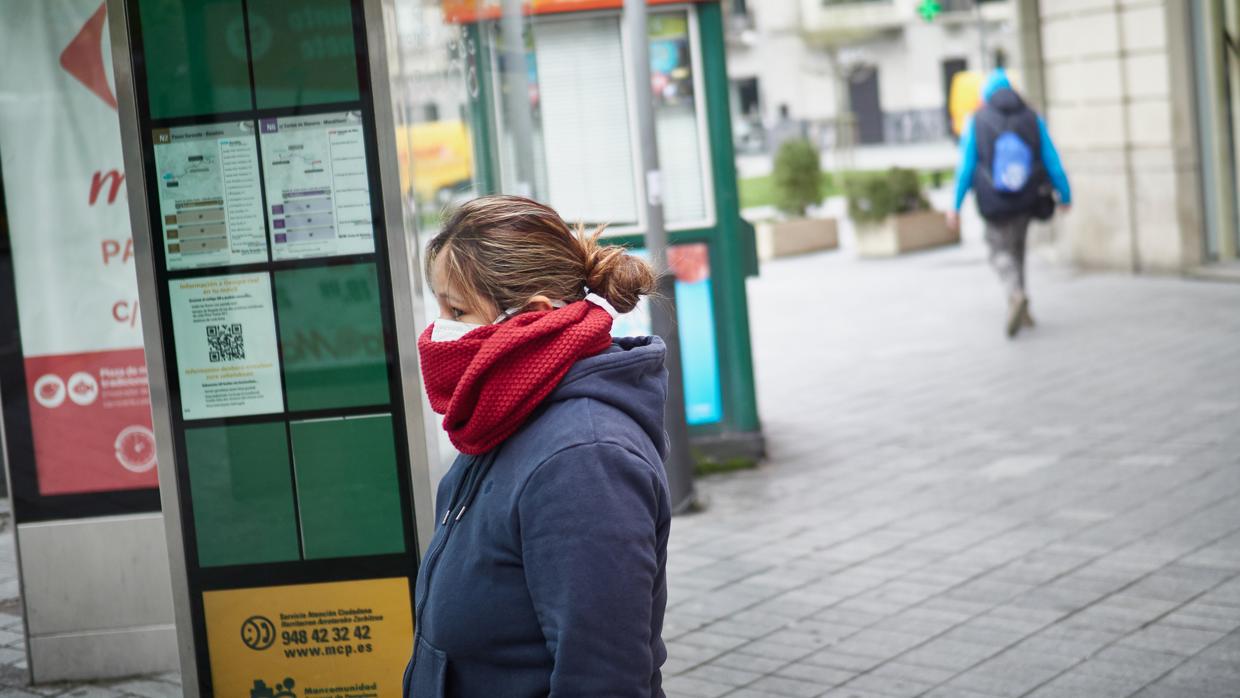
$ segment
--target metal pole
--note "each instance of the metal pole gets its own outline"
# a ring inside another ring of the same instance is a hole
[[[644,172],[646,219],[645,245],[651,261],[660,272],[665,269],[667,261],[667,236],[665,227],[661,174],[659,163],[652,99],[646,0],[624,0],[624,13],[634,87],[634,110],[640,141],[640,162]],[[665,423],[669,444],[666,466],[673,509],[677,513],[691,509],[696,503],[693,462],[690,451],[684,402],[683,376],[675,310],[675,277],[672,273],[659,273],[659,296],[650,303],[653,333],[662,338],[667,348],[666,365],[669,376]]]
[[[514,193],[527,197],[534,196],[534,172],[533,135],[528,74],[528,65],[524,34],[525,21],[522,0],[503,0],[501,24],[502,52],[504,63],[503,83],[507,89],[504,95],[504,103],[510,135],[515,151],[513,155]]]
[[[981,5],[981,0],[974,0],[974,4],[976,20],[976,30],[978,35],[979,49],[979,69],[983,76],[985,76],[987,68],[986,35],[985,21],[983,15]]]

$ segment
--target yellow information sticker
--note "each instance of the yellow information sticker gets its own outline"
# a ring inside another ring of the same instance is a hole
[[[203,598],[214,695],[231,698],[382,698],[402,695],[402,675],[412,649],[413,628],[408,577],[204,592]]]

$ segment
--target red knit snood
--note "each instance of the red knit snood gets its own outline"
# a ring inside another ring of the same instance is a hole
[[[579,301],[557,310],[523,313],[496,325],[483,326],[454,341],[431,341],[432,325],[417,340],[424,382],[432,409],[444,417],[443,425],[455,447],[465,454],[478,455],[490,451],[522,427],[529,416],[554,389],[577,360],[603,352],[611,343],[612,318],[608,311],[589,302]]]

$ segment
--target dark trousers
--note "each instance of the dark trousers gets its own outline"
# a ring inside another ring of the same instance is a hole
[[[985,238],[989,248],[989,261],[997,273],[1009,298],[1018,292],[1025,293],[1025,263],[1027,234],[1030,221],[1029,216],[1022,216],[1002,222],[985,221]]]

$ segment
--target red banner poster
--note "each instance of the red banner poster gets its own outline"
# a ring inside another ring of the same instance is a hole
[[[142,345],[116,101],[112,84],[106,12],[99,0],[35,2],[0,0],[0,155],[16,289],[16,297],[39,495],[56,495],[152,488],[157,485],[148,387]]]

